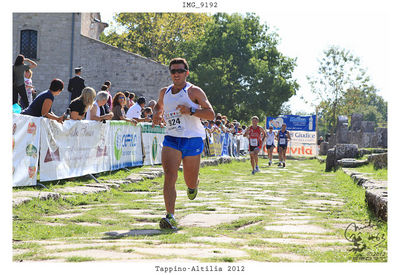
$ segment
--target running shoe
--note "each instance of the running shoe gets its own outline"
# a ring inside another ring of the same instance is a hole
[[[282,165],[281,161],[280,163],[279,161],[278,167],[281,167]]]
[[[259,167],[257,165],[255,171],[258,172],[260,172]]]
[[[285,166],[285,162],[283,162],[283,169]]]
[[[271,166],[272,162],[270,160],[269,162],[269,166]]]
[[[254,169],[252,172],[252,175],[255,175],[256,171]]]
[[[176,230],[177,228],[177,223],[173,216],[171,214],[167,214],[166,217],[161,219],[159,225],[161,229],[169,229]]]
[[[198,188],[193,189],[189,188],[187,188],[187,195],[190,200],[194,200],[196,197],[198,192]]]

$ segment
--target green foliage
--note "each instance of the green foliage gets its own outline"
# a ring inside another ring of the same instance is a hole
[[[180,55],[179,47],[182,42],[195,39],[204,33],[203,25],[211,19],[205,13],[120,13],[115,16],[117,24],[123,27],[125,31],[119,35],[115,26],[108,35],[101,35],[100,39],[104,42],[123,49],[151,58],[164,64],[168,64],[170,59]]]
[[[284,56],[277,50],[278,38],[276,33],[270,32],[267,25],[260,24],[259,18],[252,14],[247,14],[243,16],[236,14],[229,15],[224,13],[218,13],[213,16],[213,21],[208,22],[205,26],[205,35],[195,41],[188,41],[183,47],[185,55],[191,63],[191,79],[206,91],[208,97],[216,110],[232,118],[247,120],[253,115],[257,115],[261,118],[266,115],[279,115],[281,106],[296,92],[298,85],[292,78],[292,72],[295,66],[295,60]]]
[[[281,109],[282,104],[295,94],[299,84],[291,77],[297,60],[285,56],[277,50],[278,35],[270,30],[268,26],[260,23],[259,18],[253,14],[240,15],[220,13],[210,16],[205,14],[187,13],[118,13],[115,18],[118,24],[124,27],[125,31],[119,35],[115,28],[107,35],[101,35],[100,39],[105,42],[118,47],[150,58],[166,65],[171,58],[179,56],[184,57],[189,63],[191,72],[188,80],[203,88],[216,111],[233,118],[247,121],[254,115],[261,117],[268,115],[275,116],[281,114],[285,109]]]
[[[361,65],[360,59],[347,50],[334,46],[332,46],[324,51],[324,56],[319,62],[318,74],[316,75],[307,77],[313,92],[319,100],[318,108],[320,112],[319,121],[320,134],[325,134],[335,128],[337,115],[345,115],[349,117],[354,113],[362,113],[365,120],[370,120],[379,123],[387,121],[387,104],[381,96],[377,95],[377,89],[370,83],[370,79],[365,70]]]

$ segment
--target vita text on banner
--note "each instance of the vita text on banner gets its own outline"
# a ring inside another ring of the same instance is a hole
[[[141,135],[141,127],[132,125],[130,122],[122,121],[110,121],[110,129],[109,133],[110,143],[109,143],[112,147],[110,159],[111,161],[111,170],[115,170],[127,167],[143,166]]]
[[[12,140],[13,162],[12,170],[13,178],[13,187],[22,186],[33,186],[37,184],[37,173],[39,154],[40,132],[40,119],[41,118],[17,114],[13,114],[13,133]]]
[[[104,123],[93,121],[84,121],[68,120],[61,124],[53,120],[42,118],[41,123],[41,137],[40,160],[40,181],[47,181],[74,177],[106,171],[110,169],[110,160],[111,148],[109,148],[108,134],[110,127],[108,123]]]
[[[164,139],[165,133],[165,128],[161,128],[160,126],[154,126],[153,128],[151,123],[141,123],[142,131],[143,150],[144,160],[144,165],[150,165],[161,164],[161,158],[162,144]]]
[[[288,145],[286,155],[289,156],[312,157],[317,155],[316,132],[302,131],[290,131],[291,140]],[[273,151],[273,154],[276,155],[278,154],[277,149],[277,142],[275,139],[274,145],[276,146]],[[264,150],[264,154],[267,154],[267,150],[265,144],[263,148]]]

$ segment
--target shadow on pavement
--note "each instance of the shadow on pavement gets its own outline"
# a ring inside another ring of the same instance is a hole
[[[125,232],[117,231],[119,232],[113,231],[115,232],[106,232],[105,234],[106,236],[102,238],[105,239],[118,239],[126,237],[135,236],[149,236],[165,234],[170,234],[175,233],[178,231],[176,230],[170,230],[150,229],[133,229]]]

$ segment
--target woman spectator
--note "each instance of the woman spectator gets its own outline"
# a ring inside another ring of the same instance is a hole
[[[71,113],[70,114],[70,118],[73,120],[81,120],[85,118],[86,114],[86,113],[92,106],[94,102],[96,95],[96,93],[94,89],[90,87],[85,87],[82,91],[81,95],[77,98],[76,98],[70,103],[69,108]]]
[[[119,93],[116,93],[113,99],[113,107],[112,112],[114,115],[112,119],[115,120],[124,120],[130,122],[135,125],[137,124],[137,121],[135,119],[131,119],[127,118],[125,112],[124,107],[126,104],[126,99],[125,95],[121,92],[117,92]]]
[[[27,58],[26,59],[22,54],[18,55],[14,63],[13,68],[13,105],[18,102],[18,94],[21,98],[21,103],[22,109],[23,109],[27,108],[29,104],[26,91],[25,89],[24,74],[27,70],[35,68],[37,65],[35,62]],[[31,64],[29,65],[25,65],[24,63],[25,61],[29,63]]]
[[[107,102],[108,96],[109,96],[107,92],[101,91],[96,95],[96,100],[90,110],[86,114],[86,120],[91,120],[100,121],[111,120],[113,116],[113,112],[107,113],[104,112],[106,111],[102,108]]]
[[[150,119],[150,123],[152,118],[153,112],[153,111],[151,107],[146,107],[145,109],[144,107],[142,114],[142,118],[146,118]]]
[[[51,109],[54,99],[54,97],[59,95],[62,91],[64,87],[64,83],[59,79],[54,79],[51,83],[49,89],[39,94],[33,101],[29,106],[29,107],[21,112],[23,114],[38,117],[45,117],[49,119],[55,120],[62,123],[64,119],[62,115],[59,117],[52,113]]]
[[[24,76],[24,80],[25,86],[28,102],[30,104],[32,103],[33,99],[33,94],[36,94],[36,92],[34,89],[34,87],[32,81],[32,72],[29,68],[29,70],[25,71]]]

